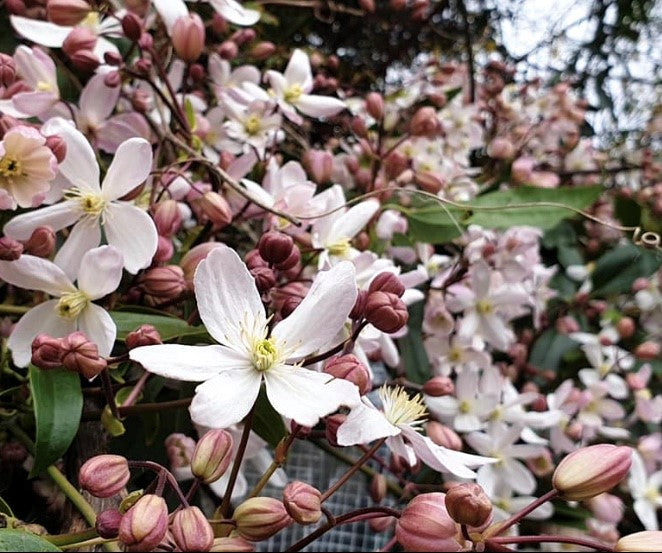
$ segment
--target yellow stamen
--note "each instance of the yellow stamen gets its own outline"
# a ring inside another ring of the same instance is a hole
[[[36,90],[38,91],[45,92],[52,92],[53,90],[53,86],[49,83],[45,81],[39,81],[36,86]]]
[[[83,292],[78,290],[77,291],[64,294],[57,303],[56,310],[58,316],[68,319],[73,319],[79,316],[82,311],[87,307],[90,301],[86,294]]]
[[[262,339],[255,342],[252,348],[252,361],[255,369],[261,372],[267,371],[273,367],[279,359],[279,355],[272,338]]]
[[[79,24],[79,26],[87,27],[92,30],[96,30],[99,25],[100,20],[99,13],[94,11],[90,11],[87,15]]]
[[[488,300],[479,300],[476,304],[476,309],[481,315],[485,315],[489,314],[493,312],[493,307],[492,303]]]
[[[379,390],[379,396],[382,403],[386,419],[392,424],[396,426],[400,424],[413,425],[420,424],[427,415],[427,412],[421,395],[417,394],[411,398],[404,388],[398,386],[394,387],[383,386]]]
[[[468,400],[464,400],[462,401],[461,401],[458,407],[459,412],[465,414],[470,412],[471,410],[471,404]]]
[[[348,256],[351,248],[349,238],[342,238],[332,244],[327,246],[328,251],[330,255],[343,258]]]
[[[87,214],[94,217],[98,217],[102,215],[107,205],[107,200],[97,193],[88,190],[84,191],[78,188],[73,188],[65,191],[65,197],[68,199],[77,199],[82,210]]]
[[[296,102],[300,98],[303,93],[303,90],[300,84],[294,83],[287,88],[284,93],[284,98],[286,102],[291,103]]]
[[[260,118],[256,115],[250,115],[244,122],[244,129],[248,135],[253,136],[259,133],[262,127]]]
[[[0,159],[0,176],[7,178],[18,176],[22,174],[22,166],[21,162],[17,159],[6,155]]]

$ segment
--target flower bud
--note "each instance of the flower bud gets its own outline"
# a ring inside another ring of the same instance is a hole
[[[45,145],[49,148],[55,157],[57,162],[60,163],[65,159],[67,151],[67,145],[64,139],[58,135],[52,135],[47,137]]]
[[[616,325],[616,329],[620,337],[624,339],[628,339],[634,335],[636,328],[634,320],[630,317],[622,317]]]
[[[382,118],[384,109],[384,101],[382,95],[376,92],[370,92],[366,97],[366,110],[370,116],[379,121]]]
[[[368,292],[371,293],[378,291],[392,293],[401,298],[405,291],[405,287],[401,282],[397,275],[386,271],[378,274],[373,278],[369,285]]]
[[[398,296],[391,293],[378,291],[369,294],[366,302],[365,311],[365,316],[368,321],[379,330],[390,334],[395,332],[404,327],[407,323],[409,316],[406,306]]]
[[[24,0],[6,0],[5,5],[9,14],[16,15],[25,15],[27,9]]]
[[[615,545],[615,551],[620,552],[659,552],[662,548],[662,531],[642,531],[622,537]]]
[[[448,513],[452,519],[461,524],[473,527],[479,527],[488,522],[492,514],[492,504],[481,486],[475,483],[462,483],[454,486],[446,493],[445,504]]]
[[[159,331],[153,326],[149,324],[143,324],[135,330],[128,333],[125,339],[125,343],[128,349],[133,349],[137,347],[152,345],[157,345],[162,343],[161,337]]]
[[[300,304],[302,300],[301,298],[294,296],[288,296],[282,303],[280,310],[281,316],[285,318],[292,314],[294,311]]]
[[[96,54],[91,50],[84,50],[82,49],[77,51],[69,57],[72,63],[79,70],[90,73],[96,70],[100,66],[100,61]]]
[[[161,497],[151,494],[145,494],[123,515],[119,530],[119,540],[131,551],[151,551],[161,542],[166,535],[168,528],[168,512],[165,500]]]
[[[143,25],[141,19],[135,14],[129,11],[122,19],[121,24],[124,35],[129,39],[133,41],[138,41],[142,35],[143,29]]]
[[[99,356],[97,345],[89,340],[84,333],[77,331],[62,339],[62,363],[65,368],[70,371],[77,372],[89,380],[96,376],[107,367],[107,361]]]
[[[453,429],[438,422],[434,421],[427,422],[425,427],[427,436],[436,444],[456,451],[461,451],[463,447],[462,439],[460,437]]]
[[[257,267],[249,271],[253,277],[254,277],[257,289],[262,293],[266,293],[275,285],[276,281],[276,277],[274,272],[271,268],[267,267]]]
[[[276,47],[274,43],[265,41],[263,41],[256,44],[251,48],[248,55],[257,60],[265,60],[275,53]]]
[[[191,11],[188,15],[182,16],[176,20],[172,29],[171,38],[173,46],[178,56],[187,62],[194,62],[200,55],[204,49],[205,39],[205,31],[204,24],[199,16]]]
[[[531,157],[519,157],[512,163],[511,172],[511,176],[514,181],[518,183],[530,183],[533,178],[533,170],[535,166],[535,159]]]
[[[109,65],[118,67],[123,64],[123,59],[118,52],[106,51],[108,52],[104,52],[104,62]],[[104,81],[105,84],[111,88],[113,88],[119,85],[121,81],[121,76],[120,78],[119,72],[113,71],[106,74]],[[113,75],[117,75],[116,77]],[[109,84],[112,82],[113,84]]]
[[[383,165],[387,175],[391,178],[396,178],[407,169],[409,162],[409,158],[403,153],[396,150],[388,155],[384,161]]]
[[[218,49],[218,53],[222,59],[230,61],[237,57],[239,51],[238,46],[235,42],[230,40],[226,40],[220,45]]]
[[[321,492],[310,485],[300,481],[294,481],[287,484],[283,491],[283,503],[286,511],[292,519],[298,523],[304,525],[313,524],[319,521],[322,515],[321,508]]]
[[[311,149],[306,151],[302,159],[302,164],[305,169],[312,180],[319,184],[323,184],[329,181],[331,178],[333,170],[333,156],[329,151]]]
[[[43,333],[36,336],[32,342],[31,348],[32,350],[32,356],[31,361],[33,365],[45,370],[60,368],[62,365],[62,354],[63,356],[62,340],[51,336],[47,334]]]
[[[616,525],[620,522],[623,516],[624,508],[623,501],[617,496],[607,493],[603,493],[589,499],[586,503],[588,507],[591,511],[594,517],[603,522]]]
[[[159,235],[169,237],[177,233],[181,227],[182,221],[181,215],[178,204],[175,200],[169,199],[158,203],[155,207],[153,218]]]
[[[326,417],[325,420],[325,436],[328,443],[334,447],[338,447],[337,437],[337,433],[338,429],[346,420],[347,416],[341,413],[337,413]]]
[[[112,539],[117,537],[119,533],[119,529],[122,518],[122,514],[116,509],[107,509],[98,514],[95,524],[95,528],[100,537],[107,539]]]
[[[192,288],[193,278],[198,265],[212,250],[221,246],[221,244],[217,242],[204,242],[190,249],[180,260],[180,266],[183,270],[185,279],[190,288],[191,286]]]
[[[106,498],[117,494],[125,487],[129,480],[130,476],[128,463],[125,457],[118,455],[105,454],[96,456],[91,458],[83,464],[79,472],[79,485],[93,496],[100,498]]]
[[[406,551],[434,552],[443,551],[460,551],[461,547],[455,537],[458,532],[457,524],[449,515],[445,506],[445,493],[426,493],[417,496],[411,500],[396,523],[396,538]]]
[[[351,382],[357,386],[361,395],[368,393],[372,388],[372,381],[370,373],[363,363],[353,354],[348,354],[330,358],[325,364],[324,368],[324,372],[338,378]]]
[[[433,138],[441,131],[441,125],[434,108],[429,106],[425,106],[418,109],[410,121],[410,133],[414,136],[423,136]]]
[[[169,265],[162,267],[155,267],[148,270],[140,277],[139,284],[144,293],[157,303],[177,298],[188,288],[181,267],[174,265]]]
[[[12,57],[4,53],[0,53],[0,86],[7,87],[14,83],[16,76],[16,68],[15,63]]]
[[[202,436],[198,442],[194,451],[191,464],[191,468],[193,475],[204,483],[209,484],[221,478],[228,468],[232,460],[233,439],[231,434],[225,430],[221,429],[215,429],[209,431]]]
[[[56,240],[55,232],[50,227],[44,226],[40,226],[35,229],[28,240],[24,245],[26,253],[39,257],[48,257],[54,252]]]
[[[652,361],[660,357],[660,345],[655,342],[647,341],[640,344],[636,347],[634,351],[634,355],[638,358],[642,360],[648,361]]]
[[[416,184],[423,190],[432,194],[436,194],[446,186],[446,181],[438,174],[426,171],[417,171],[414,175]]]
[[[210,550],[214,542],[214,532],[210,524],[202,512],[198,507],[192,506],[183,509],[175,513],[171,525],[171,531],[175,542],[181,551],[185,552],[206,551]]]
[[[365,313],[365,308],[368,296],[369,296],[368,292],[364,290],[358,290],[357,296],[355,302],[355,303],[350,312],[349,317],[354,320],[358,320],[364,317]]]
[[[510,140],[502,137],[495,137],[490,143],[487,148],[487,152],[488,156],[494,159],[504,160],[512,158],[515,153],[515,148]]]
[[[208,191],[196,203],[207,218],[217,228],[223,228],[232,222],[232,213],[229,205],[223,196],[213,191]]]
[[[432,397],[440,397],[454,394],[455,390],[453,381],[448,376],[435,376],[426,382],[423,387],[423,393]]]
[[[377,503],[381,502],[386,497],[387,491],[387,481],[385,476],[380,473],[376,473],[373,477],[370,484],[370,495],[373,501]]]
[[[236,553],[245,552],[250,553],[255,551],[255,545],[239,536],[235,536],[233,537],[226,537],[216,538],[210,551],[215,552],[221,552]]]
[[[19,242],[9,237],[5,236],[0,239],[0,261],[13,261],[18,259],[22,254],[24,249],[23,245]]]
[[[83,0],[48,0],[46,8],[46,12],[48,20],[58,25],[65,26],[77,26],[92,10],[91,6]]]
[[[194,82],[199,84],[203,84],[206,78],[206,73],[204,68],[205,67],[198,63],[194,63],[189,68],[189,76]]]
[[[233,519],[236,524],[236,531],[242,537],[251,541],[262,541],[267,539],[291,524],[293,520],[287,512],[283,503],[275,498],[265,497],[253,497],[240,504],[236,509],[233,515]]]
[[[258,250],[262,258],[270,264],[276,264],[285,262],[291,254],[294,247],[294,243],[292,237],[276,231],[269,231],[262,235],[258,244]]]
[[[577,450],[564,458],[557,467],[554,473],[552,481],[553,486],[565,500],[581,500],[593,497],[609,490],[615,486],[624,479],[630,469],[632,451],[629,447],[606,444],[599,444]]]
[[[83,27],[75,27],[67,36],[63,42],[62,49],[67,56],[71,57],[80,50],[93,50],[97,41],[97,37],[90,29]]]

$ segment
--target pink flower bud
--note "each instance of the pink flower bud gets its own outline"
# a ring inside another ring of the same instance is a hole
[[[381,120],[383,115],[384,107],[384,101],[382,95],[376,92],[370,92],[366,97],[366,110],[370,116],[377,120]]]
[[[238,46],[234,41],[227,40],[220,44],[218,49],[218,53],[220,56],[222,58],[229,61],[237,57],[239,51]]]
[[[495,137],[490,143],[487,148],[487,152],[488,156],[494,159],[504,160],[512,158],[515,153],[515,148],[510,140],[502,137]]]
[[[202,84],[206,78],[206,73],[204,67],[198,63],[194,63],[189,68],[189,76],[194,82]]]
[[[91,6],[83,0],[48,0],[46,11],[48,20],[58,25],[65,26],[77,26],[92,10]]]
[[[249,56],[259,61],[268,59],[272,55],[276,52],[276,47],[274,43],[265,41],[263,41],[256,44],[251,48],[249,52]]]
[[[125,341],[125,343],[128,349],[133,349],[137,347],[152,345],[157,345],[162,343],[161,337],[159,331],[153,326],[149,324],[143,324],[135,330],[127,334]]]
[[[492,504],[481,486],[475,483],[462,483],[454,486],[446,493],[445,504],[448,513],[453,520],[461,524],[473,527],[480,527],[490,520],[492,513]]]
[[[533,170],[535,166],[535,159],[530,157],[520,157],[513,162],[511,169],[511,176],[514,181],[521,184],[530,183],[533,177]]]
[[[361,8],[365,12],[370,14],[374,13],[376,9],[375,0],[359,0],[359,4]]]
[[[366,138],[368,134],[368,130],[367,126],[363,117],[359,116],[354,116],[351,121],[350,125],[353,132],[357,137],[362,138]]]
[[[186,552],[209,551],[214,543],[214,532],[210,524],[202,512],[198,507],[192,506],[183,509],[175,513],[171,525],[171,530],[174,540],[181,551]]]
[[[552,482],[553,486],[565,500],[581,500],[593,497],[609,490],[622,481],[628,473],[630,468],[632,451],[629,447],[606,444],[599,444],[577,450],[564,458],[559,464],[554,473]]]
[[[107,539],[112,539],[117,537],[119,533],[119,529],[122,518],[122,514],[116,509],[107,509],[98,514],[95,524],[95,528],[100,537]]]
[[[365,308],[367,300],[369,293],[364,290],[359,290],[357,296],[355,303],[349,315],[350,319],[357,320],[363,318],[365,313]]]
[[[657,342],[647,341],[640,344],[635,348],[634,353],[635,356],[642,360],[648,361],[652,361],[660,357],[660,346]]]
[[[620,552],[657,552],[661,550],[662,546],[662,531],[642,531],[622,537],[618,541],[615,546],[615,551]]]
[[[16,67],[14,61],[12,57],[4,53],[0,53],[0,86],[7,87],[14,83],[16,76]]]
[[[258,250],[262,258],[270,264],[277,264],[286,261],[290,255],[294,247],[294,243],[291,236],[275,231],[269,231],[260,238],[258,245]]]
[[[79,70],[90,73],[96,70],[100,66],[100,61],[96,54],[91,50],[82,49],[77,51],[69,57],[73,65]]]
[[[149,59],[145,58],[139,58],[134,64],[134,70],[141,75],[148,75],[150,72],[152,67],[152,63]],[[150,37],[150,41],[152,36],[146,33],[142,37]]]
[[[139,280],[139,285],[146,295],[155,303],[176,299],[188,288],[181,267],[174,265],[168,265],[163,267],[155,267],[148,270],[143,274]]]
[[[405,292],[405,287],[397,276],[387,271],[384,271],[373,278],[368,287],[368,293],[372,294],[374,292],[387,292],[391,294],[394,294],[400,298]]]
[[[138,41],[138,45],[141,49],[146,50],[150,50],[153,46],[153,39],[152,35],[147,32],[143,32],[141,36]],[[151,63],[150,66],[151,68]]]
[[[55,157],[57,162],[60,163],[65,159],[67,151],[67,145],[64,139],[58,135],[51,135],[46,138],[46,145],[51,151]]]
[[[9,13],[15,15],[25,15],[27,9],[24,0],[6,0],[5,5]]]
[[[616,329],[620,337],[624,339],[628,339],[634,335],[636,328],[634,320],[630,317],[622,317],[616,325]]]
[[[366,319],[378,329],[389,334],[397,331],[404,327],[407,323],[409,316],[406,306],[396,294],[378,291],[369,294],[366,302],[365,311]]]
[[[130,476],[129,468],[127,460],[123,456],[106,454],[96,456],[91,458],[83,464],[79,472],[79,485],[85,490],[95,497],[102,498],[112,497],[121,491],[125,487],[129,480]]]
[[[232,460],[232,452],[233,442],[232,435],[224,429],[215,429],[209,431],[203,435],[196,445],[191,464],[192,473],[205,484],[212,483],[221,478],[228,468]]]
[[[338,447],[337,437],[337,433],[338,429],[346,420],[347,416],[341,413],[338,413],[333,415],[327,416],[325,419],[325,436],[328,443],[334,447]]]
[[[109,51],[104,53],[104,60],[106,64],[117,67],[123,64],[123,59],[120,54],[116,52],[111,52]],[[116,79],[114,76],[112,82],[116,84],[110,84],[111,81],[107,80],[116,72],[111,72],[106,75],[106,79],[104,79],[104,83],[108,86],[112,88],[119,85],[121,81],[120,77],[118,72]]]
[[[232,213],[229,205],[223,196],[213,191],[208,191],[196,203],[200,208],[205,217],[218,229],[225,227],[232,222]]]
[[[409,129],[412,136],[423,136],[433,138],[441,132],[441,124],[433,107],[427,106],[418,109],[411,119]]]
[[[226,537],[216,538],[210,551],[214,552],[243,553],[241,552],[251,553],[255,551],[255,545],[252,543],[239,536],[232,537]]]
[[[24,245],[26,253],[39,257],[48,257],[54,252],[56,239],[55,232],[50,227],[40,226],[35,229],[28,240]]]
[[[435,376],[426,382],[423,387],[424,394],[434,397],[440,397],[454,394],[455,390],[453,381],[449,377],[443,376]]]
[[[180,261],[180,265],[184,273],[185,279],[190,288],[192,286],[193,278],[198,265],[213,249],[221,246],[221,244],[217,242],[205,242],[192,248],[184,255]]]
[[[174,24],[171,35],[172,44],[178,56],[186,62],[194,62],[200,55],[204,49],[205,39],[205,31],[204,24],[199,16],[191,11],[188,15],[182,16],[177,19]]]
[[[388,176],[392,178],[398,177],[409,166],[409,158],[403,153],[396,150],[387,156],[383,164],[385,170]]]
[[[143,31],[143,25],[141,19],[134,13],[128,12],[122,19],[121,24],[124,35],[129,39],[133,41],[138,41],[142,35]]]
[[[177,233],[181,226],[182,220],[178,204],[174,199],[168,199],[167,200],[160,202],[155,206],[153,218],[159,235],[169,237]]]
[[[649,287],[650,283],[649,279],[648,279],[644,277],[639,277],[633,282],[632,287],[631,286],[633,292],[637,292],[640,291],[645,290]]]
[[[588,507],[596,518],[603,522],[616,525],[620,522],[623,516],[624,508],[623,501],[617,496],[607,493],[603,493],[589,499],[586,503]]]
[[[439,175],[431,172],[423,171],[418,171],[414,174],[415,182],[420,188],[428,193],[435,194],[442,190],[446,184],[445,180]]]
[[[145,494],[123,515],[119,530],[119,540],[131,551],[151,551],[165,538],[168,528],[168,510],[164,498],[152,494]]]
[[[386,496],[388,490],[386,477],[380,473],[375,473],[371,481],[370,486],[370,495],[373,501],[377,503],[383,501]]]
[[[361,395],[368,393],[372,388],[372,380],[368,370],[354,354],[347,354],[330,358],[325,364],[324,368],[324,372],[338,378],[351,382],[357,386]]]
[[[575,318],[571,316],[564,316],[557,319],[556,324],[556,329],[558,333],[566,335],[580,330],[579,324]]]
[[[43,333],[36,336],[32,342],[31,348],[32,354],[31,361],[33,365],[45,370],[60,368],[62,365],[62,359],[63,351],[61,339],[53,337]]]
[[[174,254],[174,245],[172,239],[159,235],[157,239],[157,249],[152,260],[156,263],[166,263],[171,260]]]
[[[67,56],[71,57],[80,50],[86,50],[90,51],[94,49],[98,37],[89,29],[84,27],[75,27],[66,37],[62,45],[62,49]]]
[[[236,532],[242,537],[251,541],[262,541],[267,539],[291,524],[293,520],[287,512],[282,502],[274,498],[266,497],[253,497],[240,504],[236,509],[233,515],[233,519],[236,523]]]
[[[547,476],[549,474],[553,471],[555,466],[553,462],[551,453],[546,447],[538,457],[527,459],[526,464],[533,474],[539,477]]]
[[[294,244],[292,250],[288,257],[282,262],[276,264],[276,268],[281,271],[288,271],[298,266],[301,259],[301,254],[299,248]]]
[[[23,252],[24,246],[19,242],[9,237],[5,236],[0,239],[0,260],[5,261],[13,261],[19,259]]]
[[[321,492],[310,485],[300,481],[294,481],[287,484],[283,491],[283,503],[287,512],[291,518],[298,523],[304,525],[315,524],[321,517]]]
[[[323,150],[318,150],[310,149],[305,152],[302,161],[303,166],[312,180],[319,184],[326,184],[331,178],[333,170],[333,156],[330,152]]]
[[[107,361],[99,356],[97,345],[89,340],[83,332],[77,331],[62,339],[62,363],[65,368],[70,371],[77,372],[89,380],[96,376],[107,367]]]
[[[257,267],[250,270],[251,275],[253,276],[255,280],[256,286],[261,293],[266,293],[275,285],[276,281],[276,277],[274,272],[271,268],[267,267]]]
[[[452,429],[435,421],[429,421],[426,425],[426,434],[435,444],[457,451],[461,451],[463,447],[462,438]]]
[[[411,500],[396,523],[396,538],[406,551],[434,552],[443,551],[460,551],[461,547],[456,538],[458,527],[454,520],[449,515],[445,506],[445,493],[426,493],[417,496]]]

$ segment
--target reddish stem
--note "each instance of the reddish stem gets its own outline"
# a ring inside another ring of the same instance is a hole
[[[540,535],[538,536],[508,536],[492,538],[487,540],[485,544],[518,544],[541,543],[563,543],[577,545],[591,548],[598,551],[607,552],[613,552],[614,548],[595,540],[565,536],[549,535]]]

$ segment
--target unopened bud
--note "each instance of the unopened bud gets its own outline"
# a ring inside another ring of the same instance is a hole
[[[326,417],[325,420],[325,436],[328,443],[334,447],[338,447],[337,437],[337,433],[339,428],[346,420],[347,416],[341,413],[337,413]]]
[[[141,19],[134,13],[128,12],[122,19],[121,23],[123,32],[125,36],[129,39],[133,41],[138,41],[142,35],[143,31],[143,25]]]
[[[166,503],[163,498],[153,494],[145,494],[123,515],[119,530],[119,541],[132,551],[151,551],[165,538],[168,528],[168,511]]]
[[[159,235],[169,237],[177,233],[181,226],[182,222],[181,214],[177,202],[172,199],[167,199],[167,200],[159,202],[154,209],[154,214],[153,218]]]
[[[67,56],[71,57],[80,50],[93,50],[97,41],[97,37],[90,29],[83,27],[75,27],[67,36],[63,42],[62,49]]]
[[[132,108],[136,111],[140,113],[145,113],[152,109],[152,99],[150,95],[144,90],[139,89],[135,89],[132,93],[130,99]]]
[[[378,291],[369,294],[366,302],[365,311],[365,316],[368,321],[379,330],[390,334],[395,332],[404,327],[407,323],[409,316],[406,306],[396,294]]]
[[[139,281],[140,286],[146,295],[157,302],[171,300],[177,298],[188,288],[181,267],[174,265],[168,265],[163,267],[155,267],[150,269],[143,274]]]
[[[452,487],[446,494],[445,501],[446,508],[450,517],[458,523],[473,527],[480,527],[490,520],[492,513],[492,504],[481,486],[475,483],[462,483]]]
[[[414,176],[416,184],[423,190],[432,194],[436,194],[443,189],[446,183],[445,182],[440,175],[425,171],[417,171]]]
[[[86,50],[82,49],[77,51],[69,57],[72,63],[79,70],[90,73],[96,70],[100,66],[100,61],[96,54],[91,50]]]
[[[630,317],[623,317],[617,322],[616,329],[620,337],[624,339],[628,339],[634,335],[636,328],[634,320]]]
[[[359,116],[356,116],[352,118],[350,125],[353,132],[357,137],[362,138],[366,138],[368,134],[368,129],[365,121],[363,117]]]
[[[370,92],[366,97],[366,110],[370,116],[379,121],[382,118],[384,109],[384,101],[382,95],[376,92]]]
[[[196,83],[203,83],[206,77],[206,73],[204,68],[205,67],[198,63],[190,65],[189,72],[189,77]]]
[[[435,109],[429,106],[425,106],[418,109],[410,121],[410,133],[414,136],[423,136],[433,138],[440,133],[441,125],[436,113]]]
[[[445,493],[426,493],[417,496],[409,502],[396,523],[396,538],[406,551],[434,552],[443,551],[458,551],[462,548],[455,539],[458,529],[456,523],[448,514],[445,504]]]
[[[96,456],[91,458],[83,464],[79,472],[79,485],[85,490],[95,497],[102,498],[112,497],[120,492],[125,487],[129,480],[130,474],[128,463],[125,457],[118,455],[105,454]]]
[[[192,506],[183,509],[175,513],[171,525],[171,532],[175,542],[181,551],[186,552],[209,551],[214,543],[214,532],[209,522],[202,512],[198,507]]]
[[[15,15],[24,15],[27,9],[24,0],[6,0],[5,5],[7,9],[8,13]]]
[[[387,481],[385,476],[380,473],[376,473],[373,477],[370,484],[370,495],[373,501],[377,503],[381,502],[386,497],[387,491]]]
[[[302,164],[305,169],[312,180],[319,184],[326,184],[331,178],[333,170],[333,156],[330,152],[323,150],[308,149],[305,153],[302,160]]]
[[[260,238],[258,245],[258,250],[262,258],[270,264],[277,264],[286,261],[291,254],[294,244],[292,237],[283,233],[275,231],[269,231]]]
[[[283,503],[287,512],[291,518],[298,523],[304,525],[313,524],[319,521],[322,515],[321,508],[321,492],[315,488],[308,484],[300,481],[294,481],[287,484],[283,491]]]
[[[200,16],[191,11],[188,15],[182,16],[177,19],[174,24],[171,35],[172,44],[178,56],[187,62],[194,62],[200,55],[204,49],[205,39],[205,28]]]
[[[89,380],[96,376],[108,366],[106,360],[99,356],[98,348],[96,344],[90,341],[83,332],[77,331],[62,339],[62,364],[66,369],[80,374]]]
[[[117,537],[119,533],[119,529],[122,518],[123,515],[116,509],[107,509],[98,514],[95,524],[95,528],[100,537],[106,539],[113,539]]]
[[[389,177],[394,178],[398,177],[409,166],[409,158],[402,152],[396,150],[388,155],[384,161],[383,165],[386,172]]]
[[[24,247],[21,243],[7,236],[3,236],[5,237],[0,238],[0,261],[13,261],[18,259],[23,253]]]
[[[368,292],[371,293],[378,291],[392,293],[401,298],[405,291],[405,288],[398,276],[390,272],[385,271],[376,275],[369,284]]]
[[[91,6],[83,0],[48,0],[46,11],[48,20],[58,25],[65,26],[77,26],[92,10]]]
[[[222,59],[230,61],[237,57],[239,52],[238,45],[234,42],[230,40],[226,40],[220,45],[218,49],[218,53]]]
[[[32,354],[31,361],[33,365],[45,370],[60,368],[62,365],[62,357],[63,351],[61,339],[53,337],[47,334],[39,334],[33,339],[31,347]]]
[[[16,67],[14,61],[12,57],[4,53],[0,53],[0,86],[7,87],[14,83],[16,76]]]
[[[58,135],[52,135],[47,137],[45,145],[49,148],[55,157],[57,162],[60,163],[65,159],[67,151],[67,145],[64,139]]]
[[[275,285],[276,281],[276,276],[274,272],[271,268],[267,267],[257,267],[250,270],[251,275],[254,277],[256,286],[260,293],[266,293]]]
[[[552,483],[554,487],[565,500],[581,500],[593,497],[609,490],[622,481],[628,473],[631,465],[632,450],[628,447],[608,444],[599,444],[577,450],[564,458],[559,464],[554,473]]]
[[[659,552],[662,548],[662,531],[642,531],[622,537],[616,543],[614,550],[618,552]]]
[[[128,349],[133,349],[139,347],[151,345],[158,345],[162,343],[161,337],[159,331],[153,326],[149,324],[143,324],[135,330],[128,333],[125,339],[125,343]]]
[[[429,396],[436,397],[451,395],[453,395],[455,391],[454,383],[448,376],[435,376],[426,382],[423,387],[423,393]]]
[[[283,503],[275,498],[265,497],[253,497],[240,504],[236,509],[233,515],[233,519],[236,524],[236,531],[242,537],[251,541],[264,541],[292,523],[292,519],[287,512]]]
[[[370,373],[363,363],[353,354],[348,354],[330,358],[325,364],[324,368],[324,372],[338,378],[351,382],[357,386],[361,395],[368,393],[372,388],[372,381]]]
[[[124,60],[118,52],[108,51],[104,53],[104,60],[106,64],[117,67],[122,65]],[[117,79],[117,84],[110,84],[105,80],[106,85],[112,88],[113,87],[118,85],[121,79]],[[106,76],[107,79],[114,72],[110,72]]]
[[[56,240],[55,232],[50,227],[44,226],[40,226],[35,229],[28,240],[24,245],[26,253],[39,257],[45,258],[50,256],[53,252],[55,248]]]
[[[276,47],[274,43],[265,41],[263,41],[256,44],[250,49],[249,54],[251,57],[257,60],[264,60],[268,58],[275,53]]]
[[[365,314],[365,308],[367,300],[369,293],[364,290],[359,290],[357,296],[355,303],[350,312],[349,317],[354,320],[357,320],[363,318]]]
[[[251,553],[255,551],[255,545],[252,543],[239,536],[235,536],[231,537],[226,537],[216,538],[210,551],[222,553],[228,552],[229,553]]]
[[[436,421],[429,421],[425,426],[425,432],[430,439],[436,444],[455,451],[462,451],[462,440],[455,430]]]
[[[212,250],[221,246],[221,244],[217,242],[205,242],[192,248],[184,255],[180,261],[180,265],[184,273],[185,279],[189,286],[192,286],[193,278],[198,265],[201,261],[205,259]]]
[[[202,436],[198,442],[194,451],[191,466],[192,473],[205,484],[209,484],[221,478],[228,468],[232,460],[232,450],[233,442],[232,435],[224,429],[215,429],[209,431]]]
[[[504,160],[512,158],[515,153],[515,149],[511,141],[505,138],[499,137],[495,137],[490,143],[487,148],[487,152],[488,156],[494,159]]]
[[[283,262],[276,264],[276,268],[281,271],[288,271],[297,267],[300,262],[301,258],[301,254],[299,248],[295,245],[294,245],[290,254]]]
[[[207,192],[196,202],[207,219],[217,228],[223,228],[232,222],[232,213],[229,205],[223,196],[218,193],[213,191]]]
[[[640,344],[636,347],[634,351],[634,355],[638,358],[642,360],[648,361],[652,361],[660,357],[660,346],[657,342],[647,341]]]

